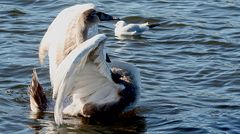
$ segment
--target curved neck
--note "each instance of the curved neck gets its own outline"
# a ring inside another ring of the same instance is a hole
[[[80,29],[78,37],[79,37],[78,42],[81,43],[87,40],[88,30],[89,29],[85,26],[81,29]]]

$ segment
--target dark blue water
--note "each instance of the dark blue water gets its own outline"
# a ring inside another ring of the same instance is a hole
[[[51,90],[48,72],[48,65],[40,66],[38,59],[38,49],[40,41],[44,34],[48,26],[57,14],[63,9],[74,4],[85,3],[90,1],[78,0],[60,1],[48,0],[0,0],[0,133],[31,133],[35,132],[46,133],[89,133],[93,134],[104,133],[174,133],[215,134],[226,133],[235,134],[240,133],[240,32],[240,0],[180,0],[144,0],[136,2],[131,0],[113,1],[115,0],[101,0],[97,1],[91,0],[90,2],[95,3],[100,10],[122,18],[129,22],[145,22],[160,23],[160,26],[145,33],[142,36],[120,40],[114,37],[114,22],[100,23],[100,32],[107,34],[108,38],[106,45],[111,58],[128,62],[134,64],[141,70],[142,88],[140,101],[137,106],[138,116],[124,119],[109,123],[96,122],[80,118],[69,118],[69,123],[59,128],[54,123],[53,113],[47,113],[38,119],[33,119],[29,107],[28,102],[27,89],[31,79],[31,72],[33,68],[37,68],[41,82],[44,86],[49,99],[51,95]]]

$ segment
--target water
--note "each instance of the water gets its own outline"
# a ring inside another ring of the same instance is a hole
[[[122,18],[130,22],[143,22],[147,21],[155,23],[161,23],[159,27],[145,33],[141,37],[130,38],[123,40],[116,39],[113,34],[113,22],[100,23],[100,32],[107,34],[108,38],[106,45],[111,58],[128,62],[134,64],[141,70],[142,88],[140,101],[138,104],[138,116],[133,118],[129,118],[109,123],[96,122],[78,118],[69,118],[69,124],[58,128],[54,123],[53,113],[47,113],[39,119],[32,119],[28,103],[27,89],[31,79],[31,74],[32,68],[37,68],[41,82],[44,86],[49,99],[51,95],[47,64],[40,66],[38,60],[38,51],[39,43],[48,26],[59,11],[69,6],[79,3],[86,3],[87,1],[76,0],[62,1],[46,0],[42,1],[38,0],[1,0],[0,5],[0,96],[0,133],[31,133],[35,132],[46,133],[64,133],[68,132],[75,133],[175,133],[214,134],[225,133],[235,134],[240,132],[240,52],[239,44],[240,40],[240,1],[236,0],[184,0],[180,1],[176,0],[144,0],[137,2],[129,0],[116,1],[112,0],[108,0],[90,1],[97,5],[100,10]]]

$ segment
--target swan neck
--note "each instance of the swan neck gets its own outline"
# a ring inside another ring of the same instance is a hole
[[[88,28],[87,27],[83,27],[80,32],[79,36],[80,38],[79,43],[81,43],[87,40],[88,30]]]

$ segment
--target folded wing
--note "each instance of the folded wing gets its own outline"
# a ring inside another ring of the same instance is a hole
[[[135,32],[137,35],[137,33],[141,33],[149,29],[148,25],[147,27],[148,23],[143,23],[145,24],[130,24],[124,27],[124,30],[125,28],[127,32]]]

